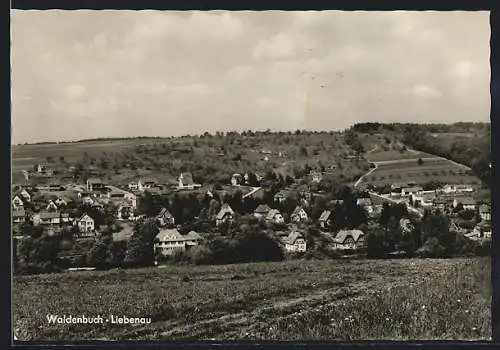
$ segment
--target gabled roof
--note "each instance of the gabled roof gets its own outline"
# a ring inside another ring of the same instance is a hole
[[[140,180],[140,182],[144,184],[147,183],[155,183],[153,184],[157,183],[157,180],[151,177],[147,177]]]
[[[255,209],[255,213],[266,214],[272,209],[266,204],[261,204]]]
[[[281,190],[277,193],[276,193],[274,197],[284,197],[292,195],[295,192],[289,189],[283,189]]]
[[[198,233],[194,231],[191,231],[183,237],[187,240],[201,240],[202,238]]]
[[[284,243],[293,244],[299,239],[304,239],[304,237],[301,233],[297,231],[292,231],[287,237],[283,239],[286,242]]]
[[[329,210],[324,210],[321,215],[319,219],[319,221],[327,221],[329,218],[331,214],[331,211]]]
[[[161,241],[166,242],[178,242],[192,240],[199,240],[203,238],[199,235],[199,234],[194,231],[190,231],[188,234],[184,235],[180,234],[178,230],[174,228],[175,229],[164,229],[159,232],[156,237],[158,239]]]
[[[78,221],[80,221],[86,217],[90,218],[93,222],[93,218],[89,215],[87,213],[83,213],[77,220]]]
[[[436,204],[449,204],[453,202],[453,198],[449,197],[437,197],[432,201]]]
[[[402,188],[404,188],[408,187],[408,183],[402,182],[396,182],[391,185],[391,190]]]
[[[104,183],[100,178],[92,177],[87,180],[88,183],[93,184],[104,184]]]
[[[24,208],[20,208],[18,209],[14,209],[12,213],[12,216],[15,217],[24,217],[26,216],[26,212],[25,212]]]
[[[297,215],[300,213],[298,212],[304,211],[305,213],[305,210],[301,207],[303,206],[298,205],[294,210],[292,214],[293,215]]]
[[[173,216],[167,209],[163,207],[160,212],[157,216],[157,218],[162,217],[173,217]]]
[[[171,228],[173,229],[163,229],[159,231],[156,237],[158,239],[161,241],[175,241],[179,240],[183,237],[182,236],[176,228]]]
[[[227,213],[233,214],[234,212],[232,208],[227,204],[224,204],[218,213],[216,218],[218,219],[222,219],[226,214]]]
[[[51,212],[49,211],[41,211],[37,214],[40,216],[40,219],[50,219],[64,217],[69,217],[69,214],[65,213],[61,213],[58,211]]]
[[[483,204],[479,207],[479,211],[482,213],[490,213],[491,211],[491,210],[490,206],[486,205],[487,204]]]
[[[343,244],[344,244],[346,240],[350,237],[355,241],[353,242],[358,242],[359,238],[363,236],[365,234],[360,230],[342,230],[337,233],[337,234],[334,239],[336,243]]]
[[[277,215],[281,215],[280,211],[276,209],[271,209],[267,212],[266,219],[268,220],[272,220]]]
[[[24,188],[18,193],[22,196],[24,194],[30,197],[31,197],[32,194],[26,189]]]
[[[13,199],[12,198],[13,201],[16,200],[23,202],[23,201],[20,197],[19,195],[15,195]]]
[[[475,205],[476,203],[476,202],[473,198],[469,197],[463,197],[459,198],[456,198],[457,202],[462,204],[463,205]]]
[[[372,202],[370,198],[358,198],[357,201],[357,205],[364,206],[368,206],[372,205]]]

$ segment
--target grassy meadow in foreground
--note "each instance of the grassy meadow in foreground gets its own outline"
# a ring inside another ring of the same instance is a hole
[[[491,297],[490,258],[435,260],[430,259],[335,261],[297,261],[216,266],[171,266],[133,270],[93,271],[18,277],[14,277],[13,294],[14,327],[19,340],[79,340],[96,339],[107,340],[206,339],[291,340],[436,339],[490,339]],[[92,325],[72,324],[48,325],[46,314],[81,316],[112,315],[134,317],[151,317],[152,323],[148,325]]]

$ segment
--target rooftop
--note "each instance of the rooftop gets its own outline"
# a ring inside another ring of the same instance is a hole
[[[328,220],[329,216],[330,218],[331,212],[330,210],[326,210],[324,211],[323,211],[319,219],[319,221],[324,221]]]
[[[334,240],[337,243],[343,244],[350,236],[356,243],[364,234],[364,232],[360,230],[342,230],[337,233]]]

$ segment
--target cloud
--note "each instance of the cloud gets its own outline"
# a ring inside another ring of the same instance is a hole
[[[453,65],[452,72],[453,70],[453,74],[460,78],[469,78],[475,73],[476,69],[475,64],[469,61],[460,61]]]
[[[85,86],[84,86],[77,84],[72,84],[67,87],[66,91],[66,95],[69,99],[73,100],[77,100],[82,98],[85,94],[86,90]]]
[[[292,57],[296,57],[304,54],[306,50],[305,46],[300,35],[296,35],[288,33],[280,33],[270,38],[263,39],[256,44],[253,54],[253,57],[257,59],[265,58],[272,59],[284,59]]]
[[[424,99],[433,99],[441,97],[442,93],[438,90],[432,87],[425,85],[415,85],[413,89],[413,93],[416,97]]]
[[[257,104],[262,107],[268,107],[273,105],[276,104],[276,101],[273,99],[269,97],[261,97],[257,99]]]

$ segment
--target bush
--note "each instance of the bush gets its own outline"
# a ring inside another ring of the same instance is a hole
[[[446,249],[441,244],[437,238],[433,237],[430,237],[425,243],[422,247],[417,250],[417,256],[429,258],[440,258],[445,257],[445,253]]]

